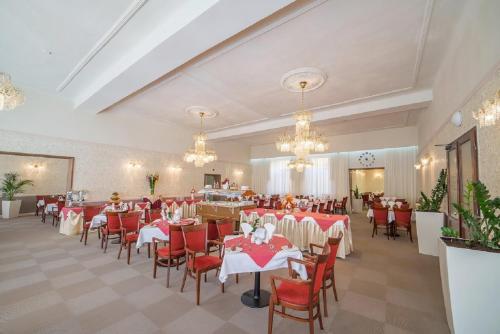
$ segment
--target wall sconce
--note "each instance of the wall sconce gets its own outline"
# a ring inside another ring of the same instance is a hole
[[[234,170],[234,175],[237,176],[242,176],[244,174],[242,170]]]
[[[44,167],[40,164],[36,163],[31,163],[33,164],[29,164],[29,168],[31,169],[38,170],[42,169]]]
[[[414,166],[416,170],[420,170],[422,166],[420,163],[415,164]]]
[[[428,165],[430,163],[431,159],[432,158],[422,158],[421,161],[422,166],[424,167]]]
[[[139,163],[141,162],[135,161],[130,161],[128,164],[129,168],[134,168],[132,169],[140,168],[143,166]]]
[[[374,178],[381,178],[384,176],[380,173],[375,173],[374,176]]]
[[[167,169],[169,169],[169,171],[176,173],[182,171],[182,168],[179,166],[171,166]]]

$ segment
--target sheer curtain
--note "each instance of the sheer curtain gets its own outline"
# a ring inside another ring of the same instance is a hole
[[[346,196],[349,196],[350,192],[349,185],[349,153],[335,153],[330,159],[332,187],[331,190],[333,197],[339,200]]]
[[[415,207],[416,195],[416,172],[414,166],[416,159],[417,147],[402,147],[404,148],[391,149],[387,149],[385,153],[385,164],[384,187],[384,194],[387,196],[392,196],[406,199],[410,203],[411,207]]]
[[[274,159],[270,161],[269,176],[269,180],[267,186],[267,194],[278,194],[283,195],[292,192],[292,184],[290,174],[290,170],[288,167],[288,163],[289,159]]]
[[[252,190],[257,193],[261,193],[263,194],[267,193],[267,187],[269,179],[270,160],[260,159],[258,160],[254,160],[251,162],[252,166]]]
[[[331,186],[330,159],[326,157],[324,158],[311,158],[313,165],[312,167],[306,168],[303,174],[303,179],[301,192],[305,195],[312,195],[320,197],[325,197],[332,194]]]

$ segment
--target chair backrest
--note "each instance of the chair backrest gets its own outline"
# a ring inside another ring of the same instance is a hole
[[[313,204],[311,210],[311,212],[317,212],[318,205],[317,204]]]
[[[233,233],[233,219],[229,218],[225,218],[216,222],[218,223],[216,224],[220,241],[224,241],[225,236],[234,234]]]
[[[125,229],[126,233],[135,232],[139,231],[139,223],[142,213],[141,211],[130,211],[126,213],[119,213],[118,215],[120,223],[121,228]]]
[[[330,212],[331,210],[332,212],[332,206],[333,202],[332,200],[328,200],[326,207],[326,211]]]
[[[336,256],[339,246],[340,243],[343,237],[343,233],[341,231],[338,237],[332,237],[328,238],[328,244],[330,247],[330,251],[327,262],[326,267],[327,270],[330,269],[334,266],[336,260]]]
[[[219,240],[219,236],[217,227],[217,223],[215,219],[207,219],[207,240]]]
[[[323,211],[325,204],[326,203],[320,203],[319,206],[318,210],[319,212],[323,212]]]
[[[274,208],[274,206],[276,199],[275,197],[271,197],[269,206],[272,208]]]
[[[101,210],[101,206],[86,206],[83,208],[84,216],[84,222],[88,222],[91,221],[93,217],[99,214]]]
[[[402,205],[401,203],[400,209],[409,209],[410,207],[408,203],[403,203]]]
[[[318,254],[314,263],[314,266],[312,274],[312,291],[311,297],[319,292],[323,284],[323,279],[326,268],[327,263],[330,253],[330,248],[328,242],[326,242],[323,247],[323,250],[322,254]]]
[[[369,194],[363,194],[361,195],[363,202],[367,202],[369,199]]]
[[[186,225],[182,225],[183,236],[184,236],[185,247],[196,252],[206,252],[207,228],[207,223],[202,224],[185,226]]]
[[[380,207],[375,207],[373,208],[374,214],[374,220],[375,224],[380,225],[384,225],[388,223],[388,208],[383,208],[385,207],[379,208]]]
[[[61,211],[65,206],[65,201],[58,201],[57,204],[58,212],[62,212]]]
[[[147,223],[149,223],[162,218],[161,212],[162,214],[162,210],[161,208],[159,209],[153,209],[147,210],[146,208],[145,221]]]
[[[108,211],[107,213],[106,211],[107,225],[107,229],[111,231],[120,231],[121,223],[120,225],[120,220],[118,216],[119,213],[117,212],[112,212]]]
[[[263,208],[265,204],[265,199],[259,199],[258,202],[258,208]]]
[[[283,209],[283,205],[281,201],[277,201],[275,206],[276,210],[281,210]]]
[[[346,202],[347,204],[348,197],[343,197],[342,202],[342,207],[346,208],[344,207],[346,207]]]
[[[170,224],[169,229],[169,244],[170,254],[172,254],[172,251],[176,251],[181,250],[185,248],[185,243],[183,234],[182,225],[176,224]]]
[[[153,203],[151,205],[151,209],[160,209],[162,206],[162,201],[159,199],[158,199]]]
[[[408,209],[398,208],[394,208],[395,222],[397,226],[409,226],[411,223],[412,209],[406,208]]]
[[[53,204],[58,202],[58,198],[57,197],[49,196],[44,196],[44,199],[45,205],[49,204]]]
[[[36,195],[36,200],[37,202],[44,199],[44,196],[42,195]]]

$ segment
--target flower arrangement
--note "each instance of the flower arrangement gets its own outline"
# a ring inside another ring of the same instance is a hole
[[[252,225],[252,232],[255,232],[256,230],[260,225],[260,219],[258,218],[256,218],[251,225]]]
[[[152,195],[154,195],[155,189],[156,184],[159,179],[159,174],[157,173],[149,173],[146,175],[146,179],[147,179],[149,183],[150,193]]]

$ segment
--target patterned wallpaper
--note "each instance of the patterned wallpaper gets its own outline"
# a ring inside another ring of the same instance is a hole
[[[75,157],[74,177],[73,190],[88,190],[89,200],[99,200],[108,199],[113,190],[119,192],[122,198],[131,198],[149,194],[148,184],[145,177],[148,172],[157,172],[161,175],[155,193],[170,196],[181,196],[188,195],[193,185],[198,191],[203,185],[203,173],[221,174],[223,179],[226,177],[240,185],[249,185],[251,178],[251,168],[249,164],[235,163],[220,161],[206,165],[202,168],[196,168],[191,164],[184,163],[181,156],[173,154],[109,145],[97,144],[85,142],[0,130],[0,151],[31,153],[68,156]],[[128,162],[137,162],[141,167],[131,167]],[[181,167],[180,171],[171,169],[171,167]]]
[[[448,144],[475,126],[477,129],[479,178],[489,188],[490,192],[493,196],[500,196],[500,121],[494,126],[480,128],[478,123],[472,116],[472,111],[477,109],[481,104],[485,96],[492,96],[500,87],[500,71],[496,71],[469,100],[462,108],[463,123],[461,127],[454,126],[451,122],[447,122],[444,126],[427,146],[421,150],[419,158],[430,156],[432,160],[429,166],[422,169],[419,174],[420,187],[426,193],[430,192],[436,181],[440,170],[446,167],[446,152],[444,147],[436,147],[435,144]]]

